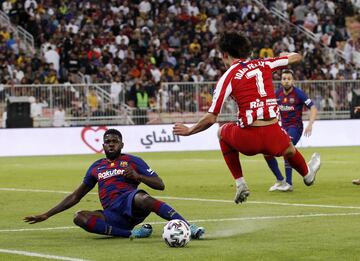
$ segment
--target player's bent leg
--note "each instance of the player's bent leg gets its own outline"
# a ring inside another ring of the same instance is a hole
[[[199,239],[203,237],[205,230],[203,227],[199,227],[194,224],[189,224],[189,222],[181,216],[178,212],[165,202],[159,200],[152,197],[144,191],[140,191],[135,195],[133,203],[133,210],[135,213],[148,212],[153,212],[164,219],[169,221],[174,219],[178,219],[182,220],[187,223],[190,227],[191,233],[191,237],[194,239]]]
[[[316,153],[314,153],[308,163],[308,172],[306,176],[304,176],[304,181],[305,185],[310,186],[314,183],[316,176],[316,175],[320,168],[321,164],[320,154]]]
[[[308,172],[308,168],[306,163],[305,160],[300,152],[296,149],[292,143],[290,143],[288,147],[283,153],[282,156],[283,154],[284,159],[288,161],[291,167],[295,169],[300,175],[304,177]]]
[[[289,162],[290,166],[296,170],[303,178],[305,185],[309,186],[313,184],[317,173],[320,168],[321,163],[320,156],[318,153],[314,153],[312,156],[311,160],[310,160],[307,165],[301,153],[290,143],[290,145],[284,152],[284,158]]]
[[[75,213],[74,219],[74,223],[88,232],[97,234],[113,236],[126,237],[130,237],[131,235],[131,230],[123,229],[109,225],[105,220],[105,217],[101,211],[79,211]]]
[[[269,191],[272,192],[278,190],[279,187],[284,185],[285,181],[278,166],[278,163],[274,156],[267,155],[263,155],[265,160],[266,160],[268,166],[276,177],[276,181],[274,185],[269,188]]]
[[[92,216],[98,217],[100,219],[105,220],[105,218],[101,211],[88,211],[80,210],[82,211],[78,211],[74,214],[74,218],[73,221],[76,225],[81,227],[84,228]]]

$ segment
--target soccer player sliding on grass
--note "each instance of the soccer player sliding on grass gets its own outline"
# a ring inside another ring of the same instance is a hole
[[[146,191],[137,189],[139,184],[143,183],[152,188],[158,190],[164,190],[164,184],[160,177],[140,158],[132,155],[120,153],[123,147],[122,136],[118,130],[110,129],[105,132],[103,139],[104,141],[103,146],[106,157],[93,163],[88,170],[82,183],[77,189],[64,199],[57,205],[45,213],[38,215],[25,217],[24,221],[32,224],[44,221],[50,217],[67,209],[75,205],[98,183],[99,197],[104,210],[88,211],[79,211],[75,214],[74,223],[78,226],[91,233],[113,236],[142,238],[149,237],[152,232],[151,226],[147,224],[135,230],[134,227],[144,221],[147,216],[152,212],[167,220],[179,219],[184,221],[190,225],[192,239],[199,239],[203,236],[205,229],[189,223],[177,212],[173,208],[167,204],[150,196]]]
[[[222,153],[226,163],[236,182],[236,192],[234,200],[237,204],[245,201],[250,194],[248,187],[244,179],[239,158],[239,153],[252,156],[260,153],[271,156],[283,156],[289,163],[303,178],[305,183],[308,187],[314,183],[316,174],[320,167],[320,154],[314,153],[308,165],[301,154],[294,146],[288,135],[278,124],[278,108],[272,78],[272,73],[302,59],[301,55],[297,53],[287,53],[275,58],[250,60],[252,46],[247,38],[236,32],[227,32],[220,37],[219,46],[223,56],[223,62],[229,68],[219,80],[214,91],[212,104],[208,111],[195,125],[188,127],[180,123],[176,123],[173,128],[174,134],[186,136],[201,132],[214,124],[225,100],[230,96],[235,100],[238,106],[238,121],[227,123],[220,127],[218,134]]]

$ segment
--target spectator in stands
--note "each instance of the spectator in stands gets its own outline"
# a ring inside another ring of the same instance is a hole
[[[88,107],[91,112],[93,112],[97,110],[99,105],[99,99],[97,93],[95,89],[90,89],[88,94],[87,97],[87,101]]]
[[[116,74],[114,79],[112,83],[111,82],[110,90],[110,94],[111,100],[113,104],[118,105],[119,103],[119,99],[120,93],[121,93],[123,88],[122,86],[121,79],[120,75]]]
[[[52,126],[55,127],[64,127],[68,126],[68,125],[65,120],[66,114],[65,116],[65,111],[62,105],[60,105],[55,108],[53,119],[53,123]]]
[[[97,110],[92,111],[92,114],[90,114],[94,117],[100,117],[105,115],[103,110],[102,109],[100,105],[97,105],[99,106],[95,109]]]
[[[109,103],[106,106],[105,110],[104,111],[104,116],[116,116],[116,111],[112,108],[114,107],[113,104]]]
[[[303,25],[305,18],[306,13],[308,13],[308,7],[305,5],[304,0],[301,0],[301,3],[297,6],[295,7],[294,12],[295,20],[295,24],[299,25]]]
[[[320,104],[320,107],[322,111],[334,111],[335,109],[335,105],[333,99],[331,98],[329,93],[327,92],[323,98]]]
[[[8,13],[34,36],[35,48],[42,50],[23,59],[23,43],[11,36],[9,31],[4,27],[0,29],[0,56],[7,57],[6,62],[0,69],[0,79],[5,83],[44,83],[51,71],[51,67],[44,64],[44,60],[49,63],[47,52],[50,45],[52,51],[59,52],[58,68],[54,62],[59,82],[84,83],[111,82],[110,73],[116,71],[123,75],[121,81],[133,82],[135,77],[143,77],[143,69],[152,75],[156,85],[163,81],[173,81],[178,78],[183,81],[182,75],[188,74],[191,79],[196,74],[191,64],[198,68],[205,80],[212,80],[225,71],[220,55],[214,47],[219,33],[227,27],[243,31],[251,38],[255,56],[258,56],[266,41],[274,56],[287,49],[303,53],[306,61],[294,68],[298,79],[324,79],[323,71],[329,64],[339,62],[335,52],[330,52],[315,41],[310,40],[288,24],[272,19],[265,10],[245,1],[155,1],[152,5],[150,1],[72,1],[64,2],[54,1],[46,2],[33,0],[19,1],[6,0],[1,2],[3,7],[10,4]],[[325,44],[334,49],[345,45],[346,60],[355,63],[360,58],[358,37],[353,37],[353,47],[343,42],[348,36],[344,16],[356,14],[356,7],[349,1],[299,1],[280,0],[267,2],[269,8],[273,6],[284,12],[291,21],[301,24],[318,19],[318,23],[314,28],[314,32],[319,39],[325,34]],[[24,10],[32,4],[38,7],[27,12]],[[348,78],[352,73],[343,71],[341,77]],[[332,76],[339,79],[340,71]],[[201,64],[204,61],[207,65],[205,70]],[[279,75],[275,74],[274,78],[279,80]],[[48,84],[57,82],[47,80]],[[354,49],[352,57],[350,50]],[[206,60],[208,55],[211,61]],[[267,58],[271,56],[266,52]]]
[[[274,54],[272,48],[270,47],[268,42],[265,42],[265,44],[263,48],[261,48],[259,55],[260,58],[269,58],[274,57]]]

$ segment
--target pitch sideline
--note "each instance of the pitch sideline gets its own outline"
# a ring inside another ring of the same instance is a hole
[[[75,258],[62,256],[52,255],[38,253],[25,251],[17,250],[4,249],[0,249],[0,253],[12,254],[24,256],[36,257],[55,260],[75,261],[89,261],[91,260]]]
[[[312,214],[296,215],[274,216],[266,216],[244,217],[227,218],[215,219],[202,219],[188,220],[188,222],[193,223],[219,222],[228,221],[237,221],[260,220],[266,220],[289,219],[302,218],[325,217],[330,217],[349,216],[353,216],[360,215],[360,212],[355,212],[351,213],[318,213]],[[20,229],[6,229],[0,230],[0,233],[13,232],[25,232],[38,231],[61,230],[76,229],[80,227],[72,226],[67,226],[65,227],[59,227],[37,228],[30,228],[28,229],[24,228]],[[162,221],[158,222],[145,222],[153,225],[157,225],[166,224],[168,221]]]

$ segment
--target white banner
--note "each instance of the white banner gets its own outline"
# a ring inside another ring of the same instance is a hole
[[[312,135],[309,137],[305,137],[303,135],[297,145],[299,147],[318,147],[341,146],[360,146],[360,120],[318,120],[320,121],[315,121],[312,130]],[[309,122],[304,122],[304,130],[308,123]]]
[[[119,130],[123,136],[124,146],[123,153],[141,152],[172,151],[220,150],[217,136],[218,124],[214,124],[215,125],[203,132],[187,137],[173,135],[172,130],[173,125],[158,125],[95,127],[55,128],[0,129],[0,156],[19,156],[42,155],[58,155],[102,153],[102,142],[104,132],[109,128],[114,128]],[[302,137],[297,146],[299,147],[353,146],[360,146],[360,120],[338,120],[336,121],[316,121],[313,127],[313,133],[311,137]],[[303,127],[307,127],[307,122],[305,122]]]
[[[112,128],[118,129],[122,133],[123,137],[124,147],[123,152],[144,152],[167,151],[213,150],[219,149],[217,137],[218,124],[214,124],[212,127],[205,131],[188,137],[184,137],[173,135],[172,130],[173,125],[114,126],[108,127],[103,126],[99,127],[51,128],[4,129],[0,129],[0,156],[19,156],[42,155],[57,155],[80,154],[102,153],[103,134],[107,129]]]

